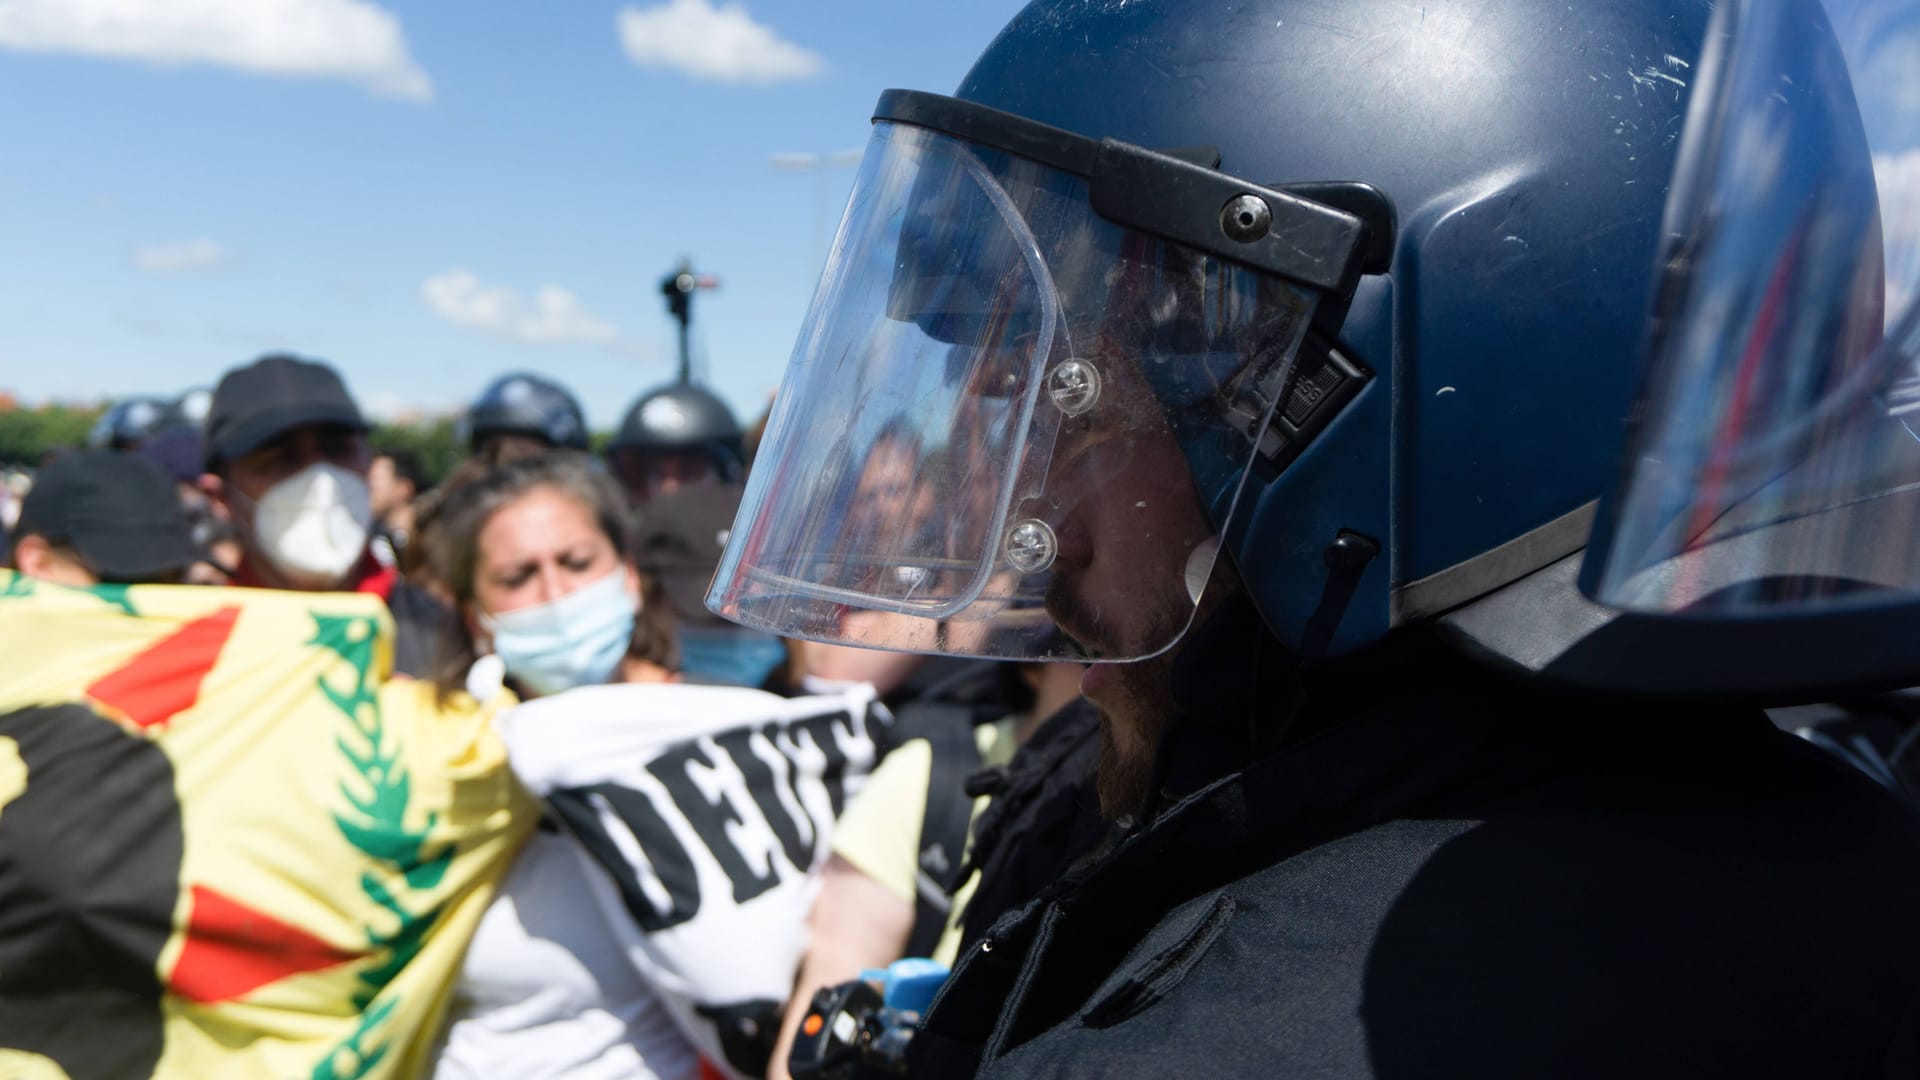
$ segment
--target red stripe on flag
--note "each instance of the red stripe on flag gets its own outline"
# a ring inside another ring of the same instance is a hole
[[[165,722],[197,701],[204,678],[217,661],[240,613],[239,606],[224,608],[189,623],[92,684],[86,692],[90,698],[142,729]]]
[[[212,889],[197,885],[191,888],[191,911],[184,944],[169,981],[170,988],[182,997],[201,1003],[215,1003],[240,997],[260,987],[295,974],[326,968],[355,958],[356,954],[334,946],[301,929],[255,910]]]

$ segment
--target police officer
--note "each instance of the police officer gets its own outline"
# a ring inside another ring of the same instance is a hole
[[[653,497],[704,484],[735,485],[743,478],[742,429],[728,406],[714,392],[690,383],[674,383],[648,391],[635,401],[624,416],[607,449],[608,463],[636,506],[642,506]]]
[[[1920,818],[1739,702],[1915,679],[1917,445],[1877,395],[1920,349],[1920,314],[1881,346],[1883,265],[1869,111],[1915,101],[1912,64],[1873,52],[1915,5],[1858,3],[1622,0],[1573,5],[1038,0],[991,44],[953,97],[888,91],[841,234],[708,602],[749,625],[831,641],[1097,661],[1081,686],[1102,711],[1100,801],[1129,831],[1111,851],[997,922],[962,958],[912,1044],[914,1076],[1889,1076],[1920,1066]],[[946,457],[937,522],[866,521],[840,496],[902,419]]]
[[[532,373],[518,372],[500,376],[484,389],[462,419],[463,440],[474,455],[490,465],[560,447],[584,451],[588,448],[588,431],[581,407],[571,393],[554,381]]]
[[[212,402],[213,392],[211,388],[203,386],[194,386],[183,391],[169,403],[159,426],[162,430],[178,428],[199,431],[204,427]]]
[[[134,450],[139,448],[149,436],[166,425],[172,410],[172,403],[164,399],[147,396],[136,396],[117,401],[104,412],[89,431],[86,441],[88,449]]]
[[[693,678],[758,687],[787,659],[784,645],[770,635],[746,631],[711,615],[701,602],[738,507],[744,472],[742,431],[729,406],[710,390],[690,383],[673,383],[645,392],[629,407],[606,450],[606,461],[635,509],[636,558],[639,566],[660,580],[675,615],[684,671]]]

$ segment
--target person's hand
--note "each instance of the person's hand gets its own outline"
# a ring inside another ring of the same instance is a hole
[[[848,613],[841,626],[847,640],[873,644],[874,648],[859,648],[804,641],[799,643],[803,673],[818,680],[872,684],[881,696],[896,690],[925,658],[919,654],[886,650],[935,648],[937,644],[937,622],[888,612],[863,611]]]

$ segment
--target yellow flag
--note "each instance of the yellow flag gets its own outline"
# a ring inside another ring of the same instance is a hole
[[[0,1064],[35,1063],[29,1075],[92,1077],[407,1077],[422,1071],[471,931],[537,811],[512,776],[487,711],[439,708],[428,685],[390,678],[392,622],[374,596],[160,586],[67,589],[0,572]]]

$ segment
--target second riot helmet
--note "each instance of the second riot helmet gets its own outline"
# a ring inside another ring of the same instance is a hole
[[[128,450],[135,449],[164,422],[167,416],[169,405],[164,399],[143,396],[123,399],[115,403],[104,412],[89,431],[86,444],[91,449],[107,449]]]
[[[658,388],[642,395],[627,411],[608,448],[609,460],[627,488],[643,496],[657,486],[645,475],[664,461],[676,459],[698,465],[716,479],[729,483],[738,480],[743,470],[742,430],[729,407],[714,393],[697,385],[678,383]]]
[[[514,435],[534,437],[552,447],[585,450],[588,446],[588,431],[581,408],[573,396],[558,384],[541,376],[523,372],[503,375],[487,386],[472,405],[464,420],[464,440],[470,449],[477,451],[486,440],[497,436]]]

